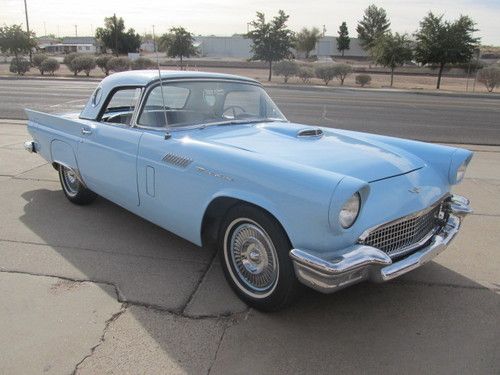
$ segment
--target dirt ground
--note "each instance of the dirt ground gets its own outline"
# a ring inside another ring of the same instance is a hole
[[[437,77],[433,76],[395,75],[393,88],[401,89],[422,90],[435,90]],[[250,77],[263,82],[267,81],[268,71],[265,69],[243,68],[227,68],[205,67],[189,66],[187,70],[195,70],[235,74]],[[465,92],[467,87],[467,79],[458,77],[448,76],[443,76],[441,84],[441,90],[448,91]],[[390,75],[386,74],[370,74],[372,78],[371,84],[365,87],[378,88],[387,88],[390,84]],[[59,70],[56,74],[57,77],[73,77],[73,75],[62,63]],[[345,79],[344,86],[351,87],[359,87],[355,82],[356,72]],[[0,64],[0,76],[9,75],[14,77],[14,74],[10,73],[8,64]],[[90,77],[104,78],[104,74],[97,68],[91,71]],[[475,92],[488,92],[482,83],[477,82],[475,86]],[[303,85],[302,81],[295,77],[289,79],[288,85]],[[278,84],[283,83],[283,77],[273,76],[272,83]],[[40,76],[39,71],[33,68],[25,76]],[[474,84],[474,76],[469,79],[468,86],[468,91],[472,92]],[[322,81],[318,79],[312,79],[309,85],[323,85]],[[336,80],[329,82],[329,86],[338,86],[341,84]],[[79,77],[85,77],[84,73],[79,73]],[[177,69],[174,67],[165,67],[165,69]],[[498,87],[495,91],[499,91]]]

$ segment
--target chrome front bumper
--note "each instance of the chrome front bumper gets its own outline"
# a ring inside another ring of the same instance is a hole
[[[446,209],[449,215],[447,220],[439,231],[434,234],[427,245],[405,257],[394,262],[385,252],[374,247],[358,244],[345,249],[345,251],[323,254],[315,253],[297,249],[291,249],[290,255],[293,261],[296,275],[302,283],[314,289],[324,293],[331,293],[348,286],[366,280],[377,282],[384,282],[402,275],[430,261],[444,250],[457,234],[463,217],[472,212],[467,199],[453,194],[446,203]]]

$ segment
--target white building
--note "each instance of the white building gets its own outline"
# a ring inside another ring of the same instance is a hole
[[[45,52],[50,53],[61,54],[65,54],[74,52],[83,53],[89,53],[94,54],[101,51],[101,49],[95,37],[64,37],[61,43],[57,43],[46,45],[40,45],[39,47]]]

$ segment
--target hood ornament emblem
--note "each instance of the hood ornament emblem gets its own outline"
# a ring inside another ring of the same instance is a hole
[[[421,192],[421,188],[417,187],[413,187],[413,188],[407,190],[410,192],[415,194],[419,194]]]

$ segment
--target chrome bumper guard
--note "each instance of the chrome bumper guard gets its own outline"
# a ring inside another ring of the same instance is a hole
[[[356,283],[366,280],[374,282],[384,282],[400,276],[430,261],[444,250],[457,234],[463,217],[472,212],[469,204],[469,200],[461,196],[453,195],[445,202],[444,208],[448,214],[447,220],[437,232],[432,236],[427,245],[405,257],[394,262],[385,252],[376,248],[360,244],[354,245],[340,252],[320,254],[293,248],[290,253],[298,279],[304,284],[318,291],[325,293],[331,293]]]

